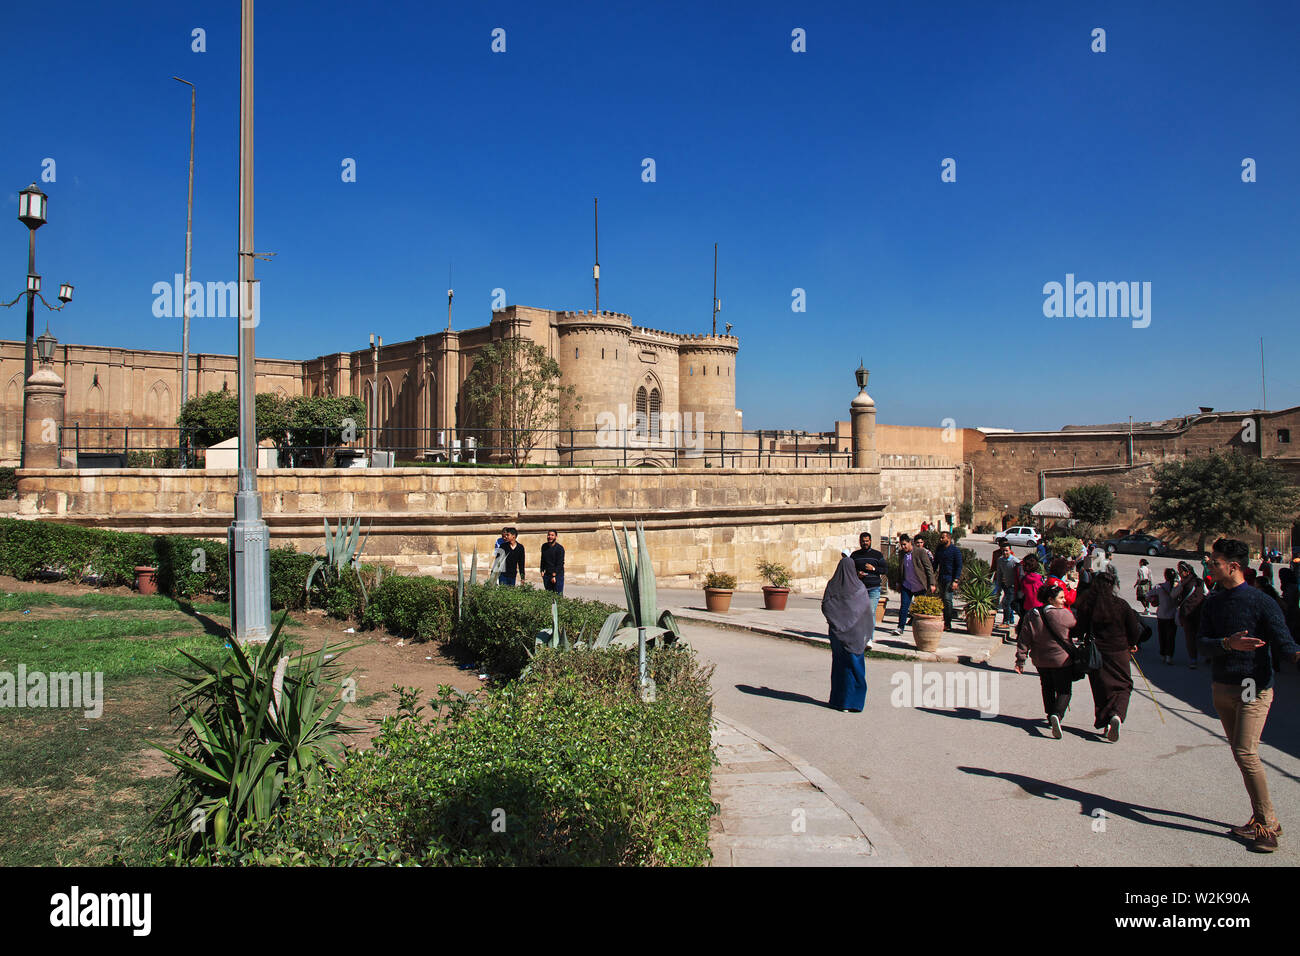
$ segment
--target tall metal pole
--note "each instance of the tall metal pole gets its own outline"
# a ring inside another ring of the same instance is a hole
[[[1265,370],[1264,359],[1264,354],[1263,337],[1260,338],[1261,352],[1261,373],[1262,403],[1261,410],[1267,411]]]
[[[718,302],[716,293],[717,289],[717,252],[718,246],[715,242],[714,252],[715,252],[714,262],[713,285],[713,301],[712,334],[716,336],[716,316],[718,309]]]
[[[194,171],[194,147],[196,108],[196,89],[193,83],[176,76],[172,78],[191,87],[191,117],[187,207],[187,220],[184,268],[183,303],[182,361],[181,376],[181,406],[188,400],[189,341],[190,319],[188,294],[191,277],[192,245],[192,218]],[[188,463],[187,444],[183,430],[181,436],[181,469],[187,468]]]
[[[30,290],[27,293],[26,330],[23,389],[24,401],[23,407],[22,442],[20,453],[20,467],[26,467],[25,453],[27,445],[26,438],[26,384],[32,374],[34,347],[34,310],[35,292]],[[34,243],[35,231],[29,227],[29,244],[28,275],[35,275],[35,247]]]
[[[598,246],[598,198],[593,198],[595,222],[595,262],[593,270],[593,274],[595,285],[595,308],[598,316],[600,312],[599,307],[599,286],[600,272]]]
[[[241,68],[238,286],[240,301],[238,328],[238,408],[239,412],[238,457],[239,463],[234,522],[229,530],[232,629],[239,642],[265,642],[270,637],[269,542],[256,483],[258,445],[255,412],[255,328],[260,320],[254,274],[254,0],[242,0],[241,33]]]

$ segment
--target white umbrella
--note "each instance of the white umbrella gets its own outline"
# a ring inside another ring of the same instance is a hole
[[[1071,511],[1061,498],[1044,498],[1032,507],[1031,514],[1035,517],[1044,518],[1067,519],[1072,516]]]

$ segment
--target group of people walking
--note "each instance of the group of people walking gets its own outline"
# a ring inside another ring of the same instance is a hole
[[[1161,583],[1153,584],[1148,560],[1142,558],[1134,588],[1145,613],[1155,604],[1160,654],[1166,664],[1172,663],[1178,625],[1183,627],[1190,668],[1206,658],[1212,667],[1212,701],[1253,807],[1249,821],[1231,831],[1262,852],[1277,849],[1281,831],[1257,749],[1273,697],[1274,674],[1283,659],[1300,665],[1300,646],[1294,637],[1300,621],[1300,578],[1293,567],[1279,571],[1280,594],[1273,586],[1271,571],[1251,569],[1246,543],[1221,537],[1202,563],[1202,576],[1186,561],[1164,571]],[[1119,742],[1133,688],[1132,658],[1153,632],[1122,594],[1112,551],[1084,547],[1076,560],[1058,556],[1048,563],[1033,553],[1017,560],[1010,546],[1000,540],[992,571],[1006,624],[1016,625],[1015,673],[1024,674],[1026,660],[1032,661],[1039,677],[1042,701],[1051,738],[1061,739],[1075,681],[1087,677],[1094,703],[1094,729],[1110,742]],[[864,532],[857,552],[844,551],[823,595],[822,608],[828,625],[832,657],[830,707],[845,712],[862,712],[866,697],[865,655],[873,640],[877,599],[887,563]],[[900,537],[901,573],[899,635],[905,625],[912,598],[921,593],[944,595],[945,627],[952,623],[952,599],[962,568],[960,552],[945,531],[938,552],[931,556],[921,535]]]

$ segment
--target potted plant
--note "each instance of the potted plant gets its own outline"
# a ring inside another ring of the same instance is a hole
[[[150,566],[135,566],[134,571],[136,588],[141,595],[153,595],[157,593],[157,568]]]
[[[788,568],[781,564],[761,559],[757,564],[759,575],[768,583],[762,588],[764,596],[764,605],[766,610],[782,611],[786,609],[789,592],[790,573]]]
[[[725,613],[729,610],[732,594],[736,584],[736,579],[734,575],[728,573],[711,570],[706,576],[704,586],[707,610],[716,613]]]
[[[914,643],[919,651],[934,653],[937,650],[943,633],[943,601],[936,595],[918,595],[913,601],[910,610]]]
[[[991,582],[984,575],[972,574],[964,577],[959,586],[959,592],[965,602],[965,617],[968,633],[974,636],[991,636],[995,625],[997,606]]]

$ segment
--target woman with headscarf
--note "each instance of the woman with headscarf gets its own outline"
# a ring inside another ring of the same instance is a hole
[[[1073,614],[1065,605],[1065,591],[1052,578],[1040,588],[1038,598],[1043,602],[1041,610],[1026,615],[1028,622],[1018,636],[1014,667],[1016,674],[1022,674],[1026,656],[1031,659],[1039,675],[1043,702],[1051,734],[1056,739],[1062,739],[1062,724],[1072,696],[1074,646],[1069,639],[1070,630],[1077,623]]]
[[[862,712],[867,689],[864,655],[871,622],[869,617],[874,613],[867,590],[859,578],[854,560],[844,552],[833,576],[825,588],[821,607],[828,626],[832,657],[830,707],[843,712]]]
[[[1093,639],[1102,657],[1102,668],[1088,673],[1095,706],[1095,728],[1111,742],[1118,741],[1133,686],[1130,668],[1131,656],[1150,633],[1142,624],[1135,610],[1116,593],[1116,579],[1104,570],[1096,575],[1095,584],[1077,601],[1074,611],[1078,623],[1071,631],[1071,638],[1077,641],[1088,635]]]
[[[1067,557],[1059,557],[1052,559],[1049,568],[1049,573],[1044,583],[1058,586],[1064,593],[1064,607],[1068,608],[1073,606],[1077,598],[1077,593],[1074,587],[1067,581],[1067,577],[1072,568],[1072,562]]]
[[[1196,669],[1198,664],[1197,638],[1200,624],[1202,607],[1206,594],[1204,583],[1194,572],[1189,562],[1181,561],[1176,565],[1180,583],[1175,595],[1178,605],[1178,622],[1183,627],[1185,641],[1189,657],[1189,668]]]

